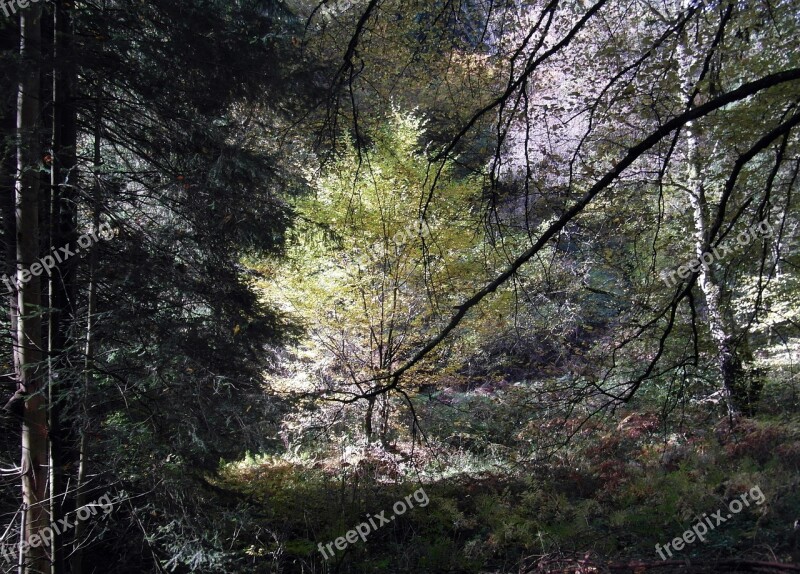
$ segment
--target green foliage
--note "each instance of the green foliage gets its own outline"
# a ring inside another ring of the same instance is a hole
[[[339,158],[320,175],[309,174],[315,194],[295,201],[300,223],[292,234],[288,263],[281,268],[275,282],[265,286],[269,296],[279,300],[307,322],[314,344],[332,354],[337,365],[351,376],[382,371],[397,363],[440,324],[439,310],[451,307],[477,285],[482,273],[480,227],[471,215],[480,190],[475,179],[454,179],[450,163],[439,172],[437,193],[429,198],[431,182],[437,171],[421,153],[425,124],[416,114],[395,111],[366,148],[357,149],[351,144],[345,145]],[[422,219],[421,210],[430,199]]]

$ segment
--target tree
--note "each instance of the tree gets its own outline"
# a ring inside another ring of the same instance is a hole
[[[40,124],[40,72],[39,62],[42,56],[41,7],[37,5],[20,15],[20,54],[25,64],[19,87],[17,126],[18,139],[16,201],[18,314],[17,328],[19,396],[24,397],[21,474],[24,515],[21,532],[21,572],[45,572],[50,568],[46,550],[39,540],[40,533],[49,525],[47,500],[48,456],[46,381],[42,360],[42,302],[40,285],[37,278],[42,270],[39,260],[40,229],[39,222],[40,200],[40,171],[42,152],[39,140]]]
[[[72,250],[102,222],[114,228],[116,241],[99,241],[59,264],[45,282],[34,276],[20,295],[30,310],[18,332],[26,332],[24,375],[17,397],[38,384],[27,405],[26,439],[48,452],[40,431],[51,425],[51,464],[36,457],[36,488],[44,489],[50,467],[52,490],[30,491],[30,496],[49,496],[54,520],[61,515],[73,522],[80,505],[120,483],[144,491],[161,484],[160,503],[173,505],[177,484],[195,493],[182,476],[170,484],[128,478],[127,469],[150,464],[151,454],[126,448],[126,424],[148,427],[168,455],[177,456],[201,483],[203,470],[215,468],[221,456],[233,456],[266,440],[258,430],[264,411],[274,407],[260,390],[262,371],[273,346],[293,329],[280,315],[259,302],[237,260],[244,251],[280,253],[291,214],[280,194],[286,174],[270,141],[260,137],[263,123],[246,128],[239,122],[264,111],[270,126],[279,125],[285,111],[267,100],[243,106],[250,97],[305,81],[290,62],[296,48],[280,26],[295,26],[280,3],[175,6],[168,2],[143,7],[137,2],[91,4],[63,2],[51,13],[50,5],[20,12],[31,35],[41,31],[42,44],[29,48],[22,68],[26,76],[25,103],[25,168],[22,182],[25,238],[18,266],[16,253],[5,262],[18,273],[40,257],[42,247]],[[80,572],[86,549],[98,543],[89,524],[66,534],[75,540],[55,539],[53,572]],[[41,497],[36,521],[26,521],[28,535],[50,523]],[[161,541],[184,561],[195,555],[184,545]],[[31,87],[33,78],[53,79],[53,87],[43,82],[44,104]],[[5,237],[15,238],[8,219],[14,210],[5,208]],[[45,549],[37,546],[37,569],[44,570]],[[105,448],[119,439],[119,448],[107,453],[96,447],[102,439]],[[56,17],[51,28],[50,19],[30,20],[43,11]],[[49,170],[49,185],[30,191]],[[33,213],[40,214],[40,233],[31,227]],[[120,536],[119,547],[133,546],[137,540]],[[63,560],[64,547],[72,547],[70,565]],[[143,538],[151,524],[136,523]],[[50,380],[50,410],[43,403]],[[236,431],[248,428],[247,440]],[[52,144],[43,154],[42,141]],[[164,387],[164,376],[175,383]],[[33,340],[42,331],[48,338]]]
[[[321,174],[308,174],[316,194],[299,200],[297,210],[303,223],[294,231],[290,262],[282,267],[278,287],[264,286],[270,294],[285,303],[306,322],[320,354],[334,358],[330,373],[336,382],[325,390],[346,395],[369,390],[359,385],[362,378],[390,372],[423,337],[434,329],[442,310],[450,308],[460,294],[466,291],[483,272],[481,220],[474,218],[480,198],[477,180],[453,177],[454,166],[447,166],[442,176],[443,197],[431,206],[428,219],[418,220],[419,206],[428,195],[427,162],[421,151],[424,123],[413,114],[395,110],[383,128],[370,135],[371,145],[358,150],[353,143],[344,147],[339,158]],[[372,440],[374,400],[369,401],[363,418],[366,438]],[[384,441],[388,432],[385,412],[380,436]]]

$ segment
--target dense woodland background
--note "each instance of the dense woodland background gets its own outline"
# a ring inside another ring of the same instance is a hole
[[[0,6],[0,203],[4,300],[0,424],[0,571],[25,573],[255,573],[800,572],[800,184],[800,4],[795,0],[285,0],[5,0]],[[664,562],[655,549],[756,487],[765,497]],[[319,548],[421,488],[430,499],[326,560]],[[65,519],[75,525],[40,545],[32,537]],[[73,252],[46,270],[36,261]],[[99,499],[112,502],[108,512],[95,512]]]

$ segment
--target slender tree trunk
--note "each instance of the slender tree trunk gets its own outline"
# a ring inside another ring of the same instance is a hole
[[[372,442],[373,430],[373,417],[374,407],[376,399],[375,397],[370,397],[367,401],[367,407],[366,412],[364,416],[364,429],[366,438],[368,444]]]
[[[90,277],[85,348],[84,377],[82,393],[80,418],[81,420],[78,459],[78,473],[76,481],[75,508],[78,509],[85,505],[87,500],[87,486],[86,482],[88,449],[88,442],[87,437],[88,427],[87,397],[91,380],[90,371],[91,355],[93,351],[93,341],[92,336],[95,295],[95,288],[94,267],[90,262]],[[84,521],[75,520],[73,544],[70,559],[70,574],[83,574],[83,550],[85,546],[86,526]]]
[[[723,303],[723,286],[714,274],[713,260],[706,251],[709,247],[709,212],[702,173],[699,126],[693,121],[686,124],[687,180],[688,196],[693,212],[695,255],[702,263],[698,271],[698,285],[705,299],[708,320],[711,337],[716,347],[717,361],[729,416],[732,418],[740,413],[749,403],[746,390],[745,378],[745,372],[735,344],[737,329],[735,319],[729,308]],[[695,88],[692,72],[695,63],[688,40],[684,37],[678,47],[678,55],[684,97],[690,97]]]
[[[17,335],[17,293],[15,277],[16,273],[16,223],[15,200],[16,148],[16,104],[10,100],[2,100],[0,104],[0,213],[2,217],[2,226],[4,246],[4,265],[2,269],[2,283],[0,289],[7,296],[9,313],[9,327],[13,359],[14,373],[19,373]],[[10,400],[4,397],[3,403],[7,409],[21,413],[21,396],[17,394],[16,375],[3,381],[12,383]],[[15,52],[19,50],[19,35],[9,33],[0,36],[0,52]],[[15,80],[14,85],[19,83]]]
[[[381,396],[381,443],[384,447],[388,447],[389,423],[389,419],[391,408],[390,398],[391,394],[388,392]]]
[[[728,317],[722,301],[722,290],[710,263],[703,262],[699,270],[698,283],[706,302],[707,316],[711,336],[716,346],[717,360],[729,415],[733,417],[741,411],[743,397],[739,391],[744,373],[741,361],[737,355],[734,344],[735,336],[735,326],[732,318]],[[705,250],[708,227],[707,210],[703,185],[698,174],[696,162],[691,157],[697,155],[696,150],[691,150],[694,146],[690,144],[690,188],[689,196],[693,211],[695,234],[694,240],[696,256],[702,260]]]
[[[69,8],[64,0],[59,0],[54,11],[53,65],[53,109],[50,220],[50,250],[56,250],[63,246],[74,245],[77,234],[77,218],[74,187],[76,177],[77,115],[74,99],[76,72],[72,50],[72,34]],[[50,414],[50,510],[52,523],[58,523],[69,508],[64,471],[78,449],[69,447],[73,440],[70,423],[64,414],[74,382],[67,357],[73,343],[69,335],[74,317],[76,259],[66,259],[49,276],[48,371]],[[53,534],[51,574],[61,574],[66,572],[64,536],[59,530]]]
[[[88,395],[92,378],[91,373],[94,344],[93,332],[96,307],[96,246],[92,245],[89,254],[89,278],[84,368],[84,375],[80,416],[82,421],[80,436],[79,465],[76,492],[76,509],[86,504],[87,495],[86,474],[88,459],[88,442],[87,437],[89,416],[88,409]],[[102,101],[102,94],[98,94],[95,122],[94,147],[94,175],[93,220],[92,225],[94,237],[98,237],[100,222],[100,203],[101,191],[100,173],[102,161],[101,151],[102,119],[103,110]],[[70,560],[70,574],[83,574],[83,549],[85,544],[86,526],[83,521],[76,521],[72,554]]]
[[[44,370],[42,362],[42,329],[41,318],[42,306],[40,282],[41,266],[37,270],[33,267],[39,257],[39,244],[40,176],[38,168],[41,160],[40,128],[41,8],[41,4],[33,4],[21,14],[21,37],[20,50],[24,67],[19,88],[17,118],[18,141],[16,199],[18,307],[19,390],[25,398],[22,432],[22,490],[24,513],[22,533],[21,570],[23,574],[42,574],[50,571],[50,563],[46,547],[41,542],[40,536],[49,523],[47,508],[48,450],[47,421],[47,407],[44,391]]]

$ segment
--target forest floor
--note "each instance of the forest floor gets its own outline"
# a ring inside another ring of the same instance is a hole
[[[449,572],[453,573],[514,572],[799,572],[800,552],[800,417],[775,403],[755,417],[738,419],[734,424],[713,406],[701,405],[666,414],[638,406],[586,419],[576,412],[570,419],[515,420],[513,388],[488,395],[469,391],[437,401],[435,396],[417,398],[416,413],[428,423],[423,441],[398,434],[384,444],[377,440],[368,445],[342,436],[307,433],[282,455],[253,456],[223,465],[215,485],[241,494],[269,526],[273,541],[256,553],[262,558],[302,564],[305,572]],[[559,448],[537,449],[547,436],[566,440]]]

